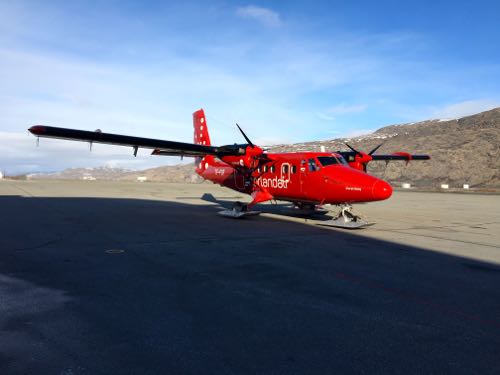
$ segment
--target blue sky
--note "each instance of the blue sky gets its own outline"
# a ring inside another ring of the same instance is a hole
[[[421,1],[410,4],[399,1],[295,1],[261,2],[220,1],[202,2],[61,1],[0,1],[0,169],[9,173],[55,170],[71,166],[107,165],[139,168],[177,162],[174,158],[151,158],[145,150],[135,159],[124,148],[97,146],[90,155],[86,145],[43,139],[39,149],[25,131],[32,124],[45,124],[185,141],[192,141],[191,113],[202,106],[206,111],[212,141],[219,144],[243,141],[234,124],[237,120],[256,143],[295,142],[330,138],[367,132],[389,124],[411,122],[431,118],[454,118],[500,106],[500,60],[498,16],[500,5],[493,1],[460,2],[454,1]]]

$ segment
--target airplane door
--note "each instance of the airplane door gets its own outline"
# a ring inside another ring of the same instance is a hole
[[[290,164],[288,163],[283,163],[281,166],[281,179],[286,181],[290,181],[291,171]]]
[[[304,160],[301,160],[300,168],[301,186],[301,190],[302,194],[307,194],[307,187],[310,183],[310,178],[314,172],[318,171],[320,169],[319,168],[314,158],[309,158],[308,160],[302,159]]]
[[[304,159],[300,161],[299,169],[298,174],[299,172],[300,190],[301,194],[306,192],[306,191],[308,170],[307,169],[307,161]]]

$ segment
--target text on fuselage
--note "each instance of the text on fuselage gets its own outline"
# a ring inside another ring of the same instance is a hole
[[[287,189],[288,184],[290,181],[286,179],[280,178],[276,177],[272,178],[268,178],[260,177],[255,181],[258,186],[265,188]]]

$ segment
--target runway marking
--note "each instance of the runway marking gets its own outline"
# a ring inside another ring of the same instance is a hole
[[[454,223],[455,225],[430,226],[424,226],[426,225],[401,228],[389,229],[376,229],[380,231],[402,230],[424,229],[439,229],[454,228],[465,227],[474,228],[470,223]],[[484,225],[500,224],[500,222],[496,221],[494,222],[489,222],[477,223],[471,224],[475,226]],[[470,233],[476,233],[474,232],[467,232]],[[487,229],[485,228],[480,228],[483,229]],[[441,220],[436,220],[439,221]]]
[[[500,329],[500,321],[496,320],[483,319],[482,317],[465,311],[430,300],[400,289],[389,287],[379,283],[369,280],[339,272],[337,272],[336,277],[343,280],[351,282],[351,283],[366,287],[370,289],[382,291],[388,294],[401,298],[405,300],[414,302],[419,305],[425,306],[449,315],[457,316],[470,321],[474,321],[486,326],[498,328]]]
[[[14,184],[10,185],[16,188],[22,192],[27,196],[32,197],[33,197],[35,196],[28,191],[27,190],[20,187],[16,184],[12,183]]]
[[[428,235],[409,232],[405,230],[378,230],[381,231],[390,232],[409,235],[420,237],[430,238],[435,239],[444,240],[461,243],[475,245],[500,249],[500,246],[477,242],[461,240],[448,238],[445,237]],[[424,228],[416,228],[415,229],[415,230],[422,229]],[[425,228],[426,229],[432,229],[430,228]]]
[[[500,248],[500,245],[495,245],[478,242],[468,241],[438,236],[422,234],[411,232],[409,231],[416,230],[431,230],[451,228],[467,227],[471,227],[470,224],[464,224],[457,225],[441,226],[437,227],[429,226],[421,226],[411,227],[396,229],[385,229],[373,228],[371,232],[387,232],[403,234],[415,236],[420,237],[430,238],[449,241],[481,246],[495,248]],[[500,224],[500,222],[488,222],[484,223],[479,223],[473,224],[477,226],[481,225],[485,225]],[[467,231],[462,231],[462,233],[466,233],[479,234],[479,233]],[[485,235],[482,232],[481,236]],[[488,229],[486,228],[479,228],[482,229]]]

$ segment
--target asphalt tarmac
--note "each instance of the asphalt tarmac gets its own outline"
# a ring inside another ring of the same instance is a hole
[[[356,207],[378,224],[356,232],[319,226],[314,220],[276,215],[276,206],[262,206],[267,213],[240,221],[217,216],[218,205],[199,198],[208,192],[220,200],[248,200],[237,193],[209,184],[190,185],[184,184],[35,181],[0,181],[0,374],[340,374],[415,374],[419,373],[500,374],[500,195],[483,195],[396,192],[390,200]]]

